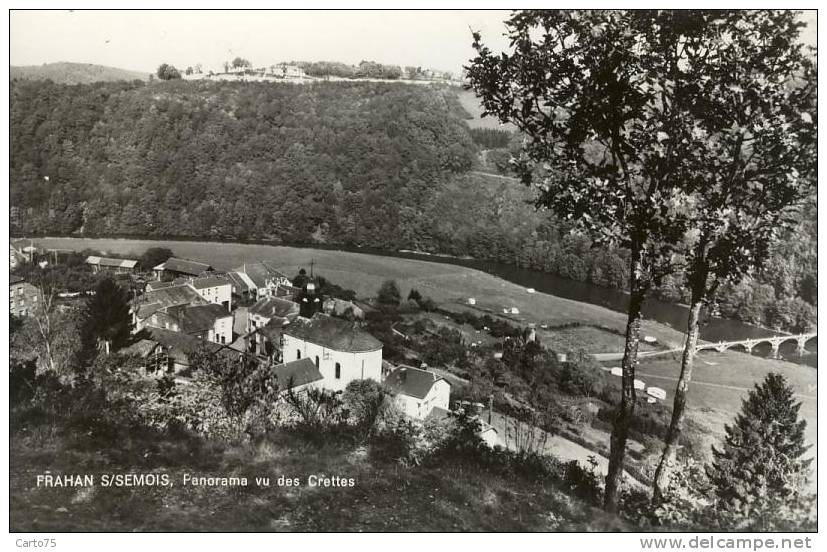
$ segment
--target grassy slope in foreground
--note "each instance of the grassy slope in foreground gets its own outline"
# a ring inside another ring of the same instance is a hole
[[[463,461],[405,468],[394,462],[375,460],[363,449],[348,445],[307,445],[294,436],[275,434],[262,443],[230,445],[193,439],[132,435],[109,444],[83,435],[66,436],[47,431],[13,433],[10,445],[10,530],[15,531],[82,531],[86,532],[177,531],[313,531],[614,531],[628,529],[623,522],[566,494],[550,483],[542,483],[516,475],[491,473]],[[116,473],[164,473],[170,476],[172,487],[101,487],[100,475]],[[36,476],[48,470],[53,474],[95,474],[96,486],[88,488],[45,488],[36,486]],[[184,473],[199,476],[248,476],[247,487],[205,487],[182,485]],[[354,487],[308,487],[306,478],[313,473],[355,479]],[[278,486],[279,476],[301,479],[298,487]],[[255,476],[270,477],[270,487],[255,485]]]

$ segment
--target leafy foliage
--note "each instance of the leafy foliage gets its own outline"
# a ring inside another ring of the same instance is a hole
[[[386,306],[398,306],[401,300],[401,293],[395,280],[384,280],[380,287],[377,294],[377,302]]]
[[[150,271],[155,267],[174,256],[173,251],[168,248],[160,247],[150,247],[142,254],[138,260],[138,266],[145,271]]]
[[[181,75],[179,71],[173,66],[166,63],[162,63],[158,68],[156,72],[157,77],[162,80],[167,80],[180,79]]]

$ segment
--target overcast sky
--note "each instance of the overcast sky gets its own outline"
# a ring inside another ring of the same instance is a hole
[[[502,36],[507,11],[268,11],[36,11],[12,10],[10,16],[10,56],[12,65],[33,65],[61,61],[92,63],[152,73],[162,61],[183,68],[200,62],[206,70],[220,68],[223,62],[238,56],[248,59],[257,67],[284,61],[339,61],[349,63],[371,60],[403,66],[410,65],[458,72],[473,54],[469,27],[482,32],[487,45],[496,51],[505,49],[508,43]],[[809,23],[804,40],[815,45],[816,16],[813,10],[804,17]]]

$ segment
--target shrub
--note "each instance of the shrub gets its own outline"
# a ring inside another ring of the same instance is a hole
[[[387,407],[391,398],[388,391],[378,382],[371,380],[354,380],[348,384],[342,396],[342,403],[349,415],[349,420],[355,425],[363,440],[370,438],[375,432],[378,419],[383,409]]]
[[[602,501],[603,489],[601,482],[603,478],[598,469],[598,464],[595,456],[588,456],[589,467],[585,468],[578,461],[574,460],[568,462],[563,465],[563,472],[562,481],[570,493],[595,505],[599,505]]]
[[[593,397],[600,396],[606,387],[607,379],[605,374],[599,364],[592,355],[581,350],[572,354],[570,359],[561,366],[558,375],[558,385],[561,391],[574,396]]]
[[[335,433],[343,436],[349,433],[347,426],[347,414],[344,409],[340,394],[327,391],[322,389],[312,387],[296,391],[290,389],[281,397],[293,419],[289,421],[290,428],[313,440]]]

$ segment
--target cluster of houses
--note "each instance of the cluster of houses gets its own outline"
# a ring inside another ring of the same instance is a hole
[[[279,64],[259,68],[226,66],[223,72],[204,71],[199,69],[184,71],[180,76],[185,80],[206,80],[240,82],[303,82],[314,79],[308,77],[300,66],[292,64],[281,63]]]
[[[433,371],[409,366],[396,366],[382,359],[383,344],[359,325],[370,305],[319,295],[312,277],[300,288],[268,261],[247,263],[228,271],[221,271],[206,263],[173,257],[154,267],[153,278],[130,302],[135,342],[120,352],[139,358],[147,375],[185,377],[190,371],[190,353],[200,346],[210,353],[237,359],[244,355],[251,355],[269,366],[280,387],[298,392],[314,387],[336,392],[344,390],[351,381],[368,379],[385,383],[394,393],[400,409],[414,419],[443,418],[449,415],[451,384]],[[10,312],[17,316],[31,315],[39,297],[37,287],[12,274],[10,278]],[[94,273],[105,271],[115,276],[137,275],[138,267],[135,260],[90,255],[85,262]],[[495,429],[483,423],[483,438],[492,445],[498,443]]]
[[[143,357],[147,372],[181,374],[189,369],[187,352],[200,343],[216,354],[229,355],[251,354],[272,367],[272,373],[282,387],[296,392],[313,387],[342,392],[351,381],[367,379],[383,382],[394,392],[401,410],[415,419],[443,418],[449,415],[451,383],[430,370],[408,366],[394,366],[382,360],[383,344],[359,325],[367,305],[319,296],[312,278],[300,288],[268,261],[246,263],[230,271],[218,271],[208,264],[185,259],[171,258],[154,268],[155,280],[147,284],[145,293],[134,300],[133,309],[135,331],[147,335],[125,352]],[[483,438],[492,445],[498,443],[495,429],[484,423]],[[247,304],[246,308],[234,308],[238,304]]]

